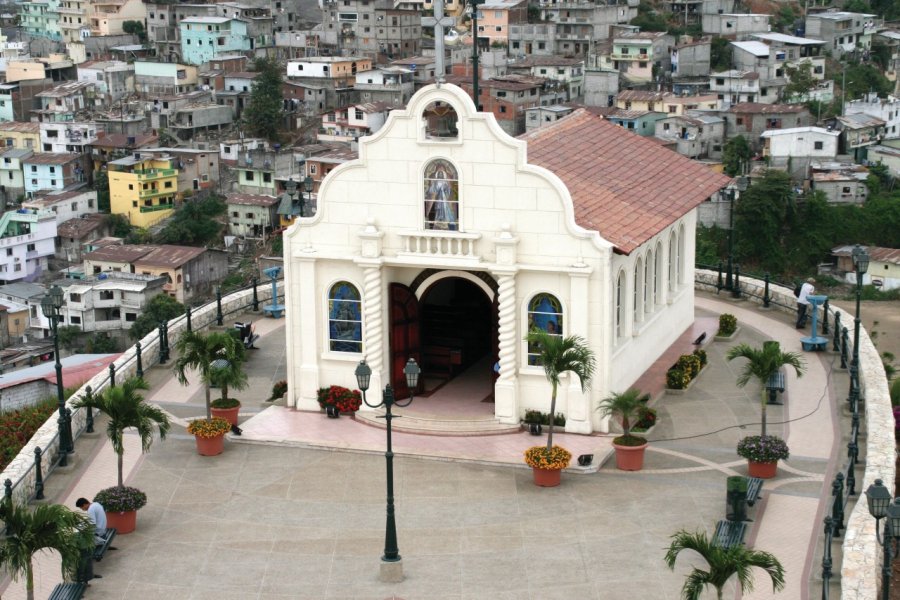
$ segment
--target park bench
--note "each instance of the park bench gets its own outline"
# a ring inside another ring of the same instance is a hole
[[[783,393],[785,388],[785,376],[783,371],[780,370],[770,376],[766,384],[766,389],[768,396],[767,404],[780,404],[777,400],[777,393]]]
[[[763,484],[763,479],[755,477],[750,477],[748,480],[748,485],[746,497],[747,503],[749,506],[753,506],[757,500],[761,497],[761,493]]]
[[[746,528],[746,523],[742,521],[719,520],[717,524],[713,541],[715,546],[726,548],[730,548],[742,544]]]
[[[74,582],[70,583],[62,583],[55,586],[49,597],[49,600],[79,600],[82,598],[87,587],[87,584],[82,582]]]
[[[103,538],[103,542],[96,545],[93,554],[94,559],[99,562],[101,561],[107,551],[115,549],[111,544],[117,533],[116,528],[107,528],[105,536]]]

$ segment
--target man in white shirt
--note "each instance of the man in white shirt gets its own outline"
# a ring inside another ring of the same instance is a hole
[[[104,508],[99,502],[90,502],[85,498],[79,498],[76,502],[76,507],[86,512],[89,519],[95,528],[94,533],[94,539],[96,544],[103,544],[105,541],[104,537],[107,529],[107,521]]]
[[[797,311],[798,313],[796,325],[796,329],[801,329],[806,326],[807,316],[807,312],[809,305],[808,296],[814,293],[815,289],[813,285],[815,281],[813,278],[808,278],[801,288],[800,293],[797,299]]]

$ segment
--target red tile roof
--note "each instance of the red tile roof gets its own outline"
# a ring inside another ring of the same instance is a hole
[[[582,227],[597,231],[614,245],[619,252],[628,254],[696,207],[729,182],[730,178],[661,146],[653,141],[629,132],[582,109],[552,124],[522,137],[528,144],[528,162],[552,170],[565,183],[573,199],[576,223]]]

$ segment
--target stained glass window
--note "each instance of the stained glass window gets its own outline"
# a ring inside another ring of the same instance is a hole
[[[426,165],[424,173],[424,220],[426,229],[456,231],[460,228],[458,224],[459,214],[458,179],[456,168],[449,161],[442,159],[436,159]]]
[[[557,298],[549,294],[538,294],[531,299],[528,306],[528,331],[536,328],[544,331],[550,335],[563,336],[563,313],[561,304]],[[540,347],[534,343],[528,343],[528,365],[540,365]]]
[[[362,353],[362,333],[361,300],[358,289],[353,285],[345,281],[340,281],[332,286],[329,293],[328,302],[329,330],[329,346],[331,351]]]

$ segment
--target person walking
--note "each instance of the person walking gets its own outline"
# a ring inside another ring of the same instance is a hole
[[[810,277],[806,281],[801,287],[800,293],[797,299],[797,314],[796,329],[803,329],[806,325],[808,308],[809,306],[808,296],[814,293],[815,289],[814,287],[815,279]]]

